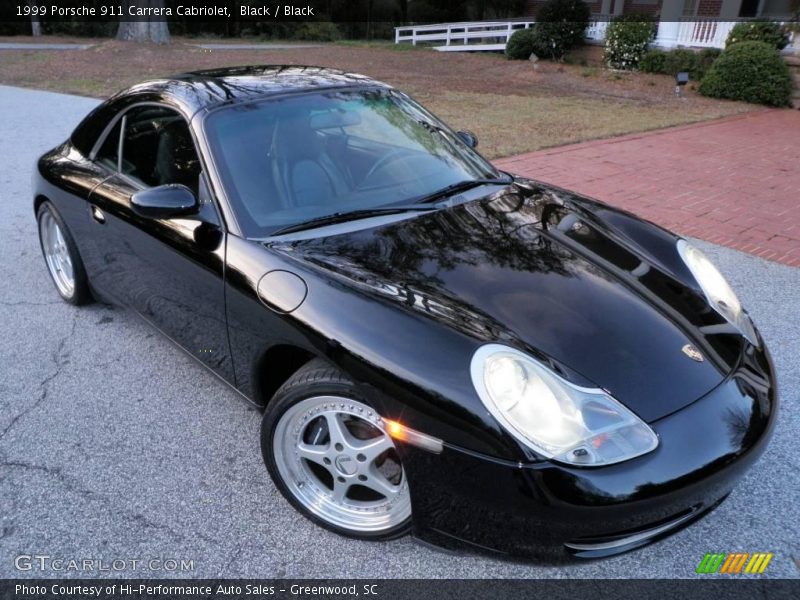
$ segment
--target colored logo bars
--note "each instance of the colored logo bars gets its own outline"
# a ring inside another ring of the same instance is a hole
[[[762,574],[767,567],[773,556],[773,553],[740,553],[718,554],[706,553],[696,570],[697,574]]]

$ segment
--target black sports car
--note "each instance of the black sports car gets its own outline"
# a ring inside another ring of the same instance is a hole
[[[69,140],[40,158],[34,177],[34,204],[45,262],[63,300],[79,305],[100,297],[132,308],[252,402],[265,408],[260,445],[268,471],[287,500],[314,522],[347,536],[387,539],[410,532],[434,544],[553,559],[610,555],[648,543],[685,526],[716,507],[763,451],[778,412],[774,371],[763,341],[724,278],[699,250],[679,237],[623,211],[552,186],[500,172],[476,152],[474,134],[453,131],[399,90],[371,79],[330,69],[292,66],[235,68],[191,73],[137,85],[105,101],[77,127]]]

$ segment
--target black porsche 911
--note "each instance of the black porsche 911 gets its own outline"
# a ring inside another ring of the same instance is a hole
[[[356,538],[388,539],[411,532],[423,540],[454,549],[474,548],[545,559],[603,556],[623,552],[668,535],[713,510],[763,452],[777,414],[774,368],[762,339],[723,276],[693,244],[630,214],[559,188],[500,172],[478,153],[474,134],[453,131],[402,92],[366,77],[323,68],[269,66],[195,72],[136,85],[101,104],[77,127],[69,140],[40,158],[34,175],[34,202],[44,258],[59,295],[76,306],[98,298],[130,307],[252,402],[265,408],[260,444],[267,470],[287,500],[315,523]]]

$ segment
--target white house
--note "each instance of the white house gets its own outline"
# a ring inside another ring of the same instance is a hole
[[[592,11],[592,19],[585,36],[591,41],[602,42],[608,22],[616,16],[627,14],[649,14],[657,17],[659,24],[655,44],[663,48],[687,47],[692,48],[714,47],[723,49],[730,29],[739,21],[756,18],[767,18],[782,22],[790,20],[791,0],[586,0]],[[395,29],[395,42],[431,43],[442,51],[476,50],[503,50],[508,37],[517,29],[528,27],[534,23],[537,10],[547,0],[527,0],[522,18],[508,21],[453,23],[399,27]],[[793,44],[800,46],[800,36],[795,34]],[[800,48],[789,47],[786,52],[800,51]]]
[[[737,20],[756,18],[768,18],[782,21],[790,19],[790,8],[791,0],[593,0],[588,2],[595,20],[607,21],[615,16],[634,13],[655,15],[660,20],[656,45],[666,48],[684,47],[723,47],[728,33]],[[527,0],[524,16],[534,17],[539,6],[543,5],[546,0]]]

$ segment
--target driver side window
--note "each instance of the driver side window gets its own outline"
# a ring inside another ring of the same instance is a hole
[[[187,123],[179,113],[166,107],[148,105],[136,107],[126,112],[111,131],[96,155],[98,161],[149,187],[167,184],[184,184],[197,195],[199,189],[200,163]]]

